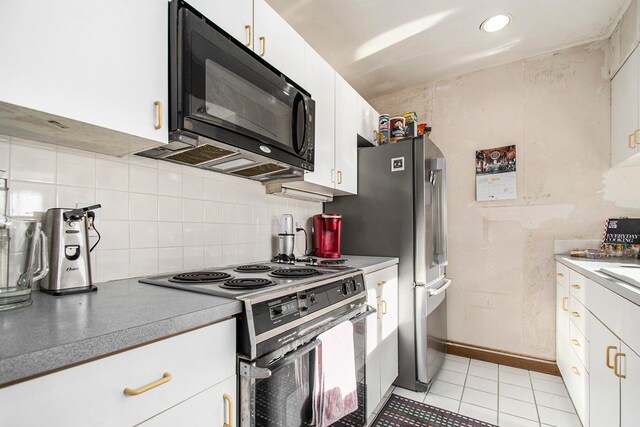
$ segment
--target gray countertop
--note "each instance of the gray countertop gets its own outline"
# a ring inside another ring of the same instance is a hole
[[[368,274],[375,271],[380,270],[399,263],[399,259],[392,257],[357,256],[353,255],[342,255],[341,258],[347,259],[347,265],[355,267],[363,271],[364,274]]]
[[[23,380],[94,359],[215,322],[240,313],[243,309],[240,302],[230,299],[143,284],[134,278],[98,284],[98,292],[56,297],[37,291],[33,291],[33,306],[0,313],[0,386]],[[362,270],[366,274],[397,264],[399,258],[344,255],[350,265]]]
[[[555,259],[562,264],[579,273],[619,295],[640,306],[640,289],[630,284],[620,281],[602,273],[597,272],[600,268],[627,265],[640,265],[640,260],[614,258],[596,259],[576,258],[565,255],[556,255]]]
[[[212,323],[240,313],[242,309],[241,303],[234,300],[138,283],[137,278],[98,284],[98,292],[56,297],[34,290],[32,306],[0,313],[0,385],[28,378],[96,358]]]

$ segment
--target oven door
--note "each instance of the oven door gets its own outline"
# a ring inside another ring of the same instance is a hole
[[[216,27],[185,7],[180,9],[179,22],[182,49],[174,60],[181,60],[179,80],[183,123],[177,126],[200,135],[270,158],[313,171],[313,146],[314,136],[313,121],[315,106],[309,94],[295,85],[252,52]]]
[[[252,363],[245,361],[239,361],[240,383],[240,413],[241,427],[298,427],[311,425],[313,402],[313,384],[316,350],[321,342],[312,337],[311,342],[298,347],[277,360],[270,362],[270,355],[263,356]],[[364,319],[376,311],[368,306],[365,312],[350,318],[347,316],[320,329],[325,330],[344,320],[351,320],[354,325],[354,343],[358,392],[358,410],[332,425],[337,426],[364,427],[366,423],[366,379],[365,375],[366,361],[366,323]],[[321,332],[317,330],[313,337],[318,336]]]

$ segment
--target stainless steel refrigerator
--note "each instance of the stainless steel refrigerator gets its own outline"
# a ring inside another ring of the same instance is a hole
[[[324,207],[325,211],[343,214],[342,241],[342,253],[362,255],[399,257],[399,375],[395,384],[408,389],[423,391],[428,389],[444,358],[447,337],[446,316],[446,290],[452,283],[446,277],[447,251],[446,176],[445,158],[439,148],[427,137],[417,137],[378,147],[361,148],[358,153],[358,196],[337,197]]]

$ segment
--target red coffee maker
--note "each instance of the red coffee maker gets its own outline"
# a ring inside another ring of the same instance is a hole
[[[342,215],[334,213],[324,213],[313,216],[313,243],[315,256],[326,258],[340,258],[341,254],[340,252],[341,238]]]

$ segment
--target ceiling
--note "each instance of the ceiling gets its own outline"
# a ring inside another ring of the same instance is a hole
[[[348,81],[367,99],[372,97],[425,82],[434,81],[608,37],[630,0],[407,0],[400,2],[380,0],[266,0],[282,16]],[[505,30],[495,33],[485,33],[479,30],[482,20],[500,13],[509,13],[514,19]]]

